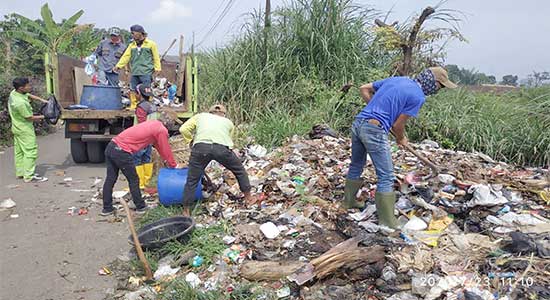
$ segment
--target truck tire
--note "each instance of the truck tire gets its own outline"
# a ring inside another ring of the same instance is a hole
[[[70,146],[71,150],[71,155],[75,163],[85,163],[88,161],[88,157],[86,143],[81,140],[81,139],[77,138],[73,138],[72,137]]]
[[[105,161],[105,157],[104,153],[105,149],[105,143],[97,141],[91,142],[93,141],[86,142],[87,146],[87,150],[89,162],[94,163],[101,163]]]

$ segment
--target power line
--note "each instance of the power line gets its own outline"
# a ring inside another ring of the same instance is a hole
[[[214,16],[215,16],[219,13],[223,6],[226,0],[222,0],[219,5],[215,11],[209,18],[207,22],[203,28],[198,32],[199,35],[203,33],[206,28],[210,25],[212,20],[213,20]]]
[[[201,45],[217,27],[222,21],[229,11],[234,3],[234,0],[229,0],[229,1],[220,15],[212,27],[198,44],[197,47]]]

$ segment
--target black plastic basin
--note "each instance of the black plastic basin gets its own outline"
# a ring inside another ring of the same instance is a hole
[[[189,232],[190,234],[195,226],[195,222],[192,218],[183,216],[177,216],[173,217],[165,218],[155,222],[146,225],[137,232],[140,243],[143,248],[150,249],[158,248],[170,241],[174,240],[178,240],[183,242],[188,239]],[[128,239],[130,244],[134,245],[132,236],[130,235]]]

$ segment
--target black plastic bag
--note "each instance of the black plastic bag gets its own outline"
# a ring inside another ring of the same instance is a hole
[[[43,115],[45,120],[48,124],[55,125],[58,121],[60,117],[61,113],[61,108],[55,97],[56,96],[51,95],[48,99],[48,102],[43,105],[40,109],[40,113]]]

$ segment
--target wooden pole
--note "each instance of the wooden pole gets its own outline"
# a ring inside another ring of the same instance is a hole
[[[183,35],[180,35],[179,56],[179,66],[177,76],[177,95],[180,99],[183,94],[183,90],[184,86],[183,85],[185,73],[186,65],[185,66],[184,47],[184,39]],[[185,102],[188,99],[184,99]]]
[[[145,256],[138,238],[132,218],[130,212],[128,205],[124,199],[121,199],[120,203],[121,202],[124,208],[126,214],[130,229],[133,239],[137,254],[144,267],[146,276],[146,280],[150,280],[153,278],[153,274],[150,266]]]
[[[270,17],[271,13],[271,5],[270,0],[266,0],[266,7],[264,23],[264,51],[263,55],[264,63],[264,67],[267,63],[268,55],[268,44],[269,32],[271,25],[271,21]]]

